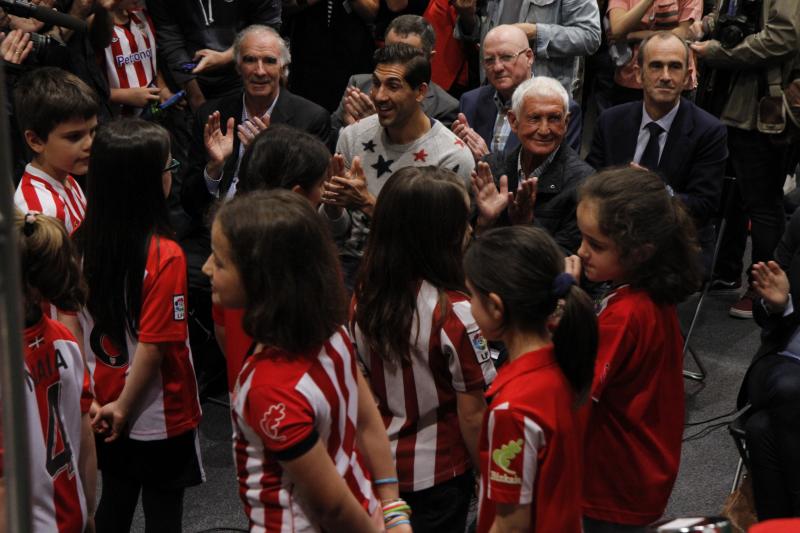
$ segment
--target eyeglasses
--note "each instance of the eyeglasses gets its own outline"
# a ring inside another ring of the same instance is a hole
[[[181,163],[177,160],[173,158],[172,157],[170,161],[168,164],[163,170],[163,172],[172,172],[176,170],[180,167]]]
[[[483,63],[486,68],[494,66],[495,62],[499,60],[501,64],[506,65],[510,64],[516,60],[519,55],[526,52],[530,48],[526,48],[519,51],[514,54],[505,54],[497,56],[489,56],[483,58]]]

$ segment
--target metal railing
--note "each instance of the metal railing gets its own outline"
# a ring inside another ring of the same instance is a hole
[[[2,425],[3,475],[5,486],[5,500],[0,505],[5,505],[6,523],[0,525],[6,531],[15,533],[32,531],[31,522],[30,489],[24,386],[22,331],[23,304],[21,300],[19,263],[16,233],[14,225],[13,180],[11,174],[10,143],[6,103],[7,99],[4,66],[0,59],[0,421]]]

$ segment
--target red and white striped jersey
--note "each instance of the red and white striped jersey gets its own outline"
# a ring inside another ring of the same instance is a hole
[[[161,236],[154,236],[150,241],[143,283],[138,335],[135,339],[128,334],[124,346],[97,328],[86,308],[79,314],[84,333],[84,348],[91,373],[93,389],[98,402],[103,405],[118,399],[135,356],[138,341],[160,345],[163,356],[158,378],[150,382],[137,408],[129,417],[129,437],[135,440],[160,440],[179,435],[198,426],[200,419],[200,408],[196,382],[188,339],[188,328],[186,320],[187,269],[184,253],[176,242]]]
[[[556,362],[553,347],[549,346],[524,354],[504,365],[487,393],[490,404],[484,415],[479,446],[481,481],[477,532],[484,533],[490,531],[495,520],[497,504],[530,505],[529,531],[536,533],[558,532],[562,533],[581,533],[581,514],[582,449],[583,443],[579,415],[575,408],[575,394]]]
[[[125,24],[114,24],[111,43],[105,50],[106,72],[110,88],[136,88],[149,86],[155,82],[157,69],[156,54],[156,43],[152,21],[145,10],[129,12],[129,21]]]
[[[397,468],[400,490],[406,492],[419,491],[449,480],[467,471],[471,464],[468,451],[463,441],[458,420],[456,392],[482,391],[494,380],[495,372],[487,344],[472,315],[469,298],[461,292],[446,291],[447,304],[442,308],[439,290],[426,281],[422,281],[418,290],[416,312],[412,321],[411,340],[417,346],[409,361],[397,365],[387,362],[377,353],[368,353],[366,340],[354,320],[351,325],[359,356],[379,405],[379,409],[389,437]]]
[[[64,223],[68,233],[71,234],[77,229],[84,219],[86,207],[86,199],[81,188],[72,176],[67,176],[66,182],[62,183],[50,176],[42,170],[35,168],[32,164],[28,164],[14,195],[14,203],[23,213],[36,212],[57,218]]]
[[[77,342],[63,325],[45,316],[37,324],[24,330],[25,354],[25,387],[28,422],[31,486],[34,532],[82,533],[86,522],[86,502],[78,465],[81,452],[82,414],[89,412],[92,398],[89,389],[89,378]]]
[[[339,328],[321,347],[308,353],[294,354],[273,347],[247,357],[237,381],[232,400],[235,456],[239,483],[239,491],[252,532],[292,532],[319,531],[318,525],[312,523],[303,503],[294,495],[294,484],[282,469],[279,461],[298,458],[311,449],[318,440],[325,446],[337,470],[366,512],[372,514],[378,506],[368,476],[362,465],[356,449],[356,429],[358,409],[357,367],[353,347],[344,328]]]

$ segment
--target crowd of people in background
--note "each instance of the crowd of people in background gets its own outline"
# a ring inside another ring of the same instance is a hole
[[[229,0],[34,0],[0,8],[0,50],[5,76],[24,305],[25,386],[35,532],[129,531],[140,496],[147,531],[181,532],[184,492],[205,480],[198,435],[203,397],[228,391],[240,498],[251,531],[536,532],[640,533],[663,515],[678,472],[684,423],[683,337],[675,306],[703,288],[740,293],[729,315],[759,321],[763,342],[740,388],[738,408],[750,404],[745,427],[758,518],[800,517],[800,279],[800,214],[783,201],[784,182],[798,167],[800,105],[787,96],[800,74],[800,3],[776,0]],[[70,16],[32,18],[33,5]],[[743,258],[748,234],[753,245],[750,260]]]

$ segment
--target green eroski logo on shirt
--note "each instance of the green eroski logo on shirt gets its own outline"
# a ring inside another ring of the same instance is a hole
[[[516,476],[517,474],[515,471],[508,468],[511,463],[517,455],[521,452],[523,441],[521,438],[516,440],[512,440],[498,449],[494,449],[492,452],[492,460],[502,470],[511,475]]]

